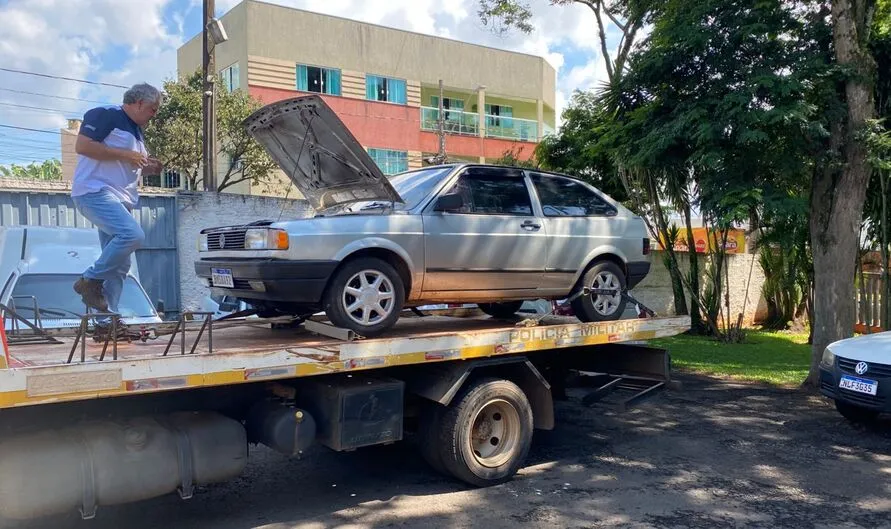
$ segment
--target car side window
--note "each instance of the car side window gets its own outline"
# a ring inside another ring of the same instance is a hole
[[[614,216],[618,213],[616,209],[597,194],[583,185],[570,179],[539,174],[533,174],[531,178],[540,199],[544,215],[548,217],[610,216]]]
[[[476,170],[471,169],[461,175],[456,183],[448,193],[459,193],[462,197],[465,205],[457,213],[476,214],[533,216],[531,199],[522,173],[511,171]]]

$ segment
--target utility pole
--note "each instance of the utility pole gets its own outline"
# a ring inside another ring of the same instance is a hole
[[[208,29],[215,16],[215,0],[203,0],[203,30],[202,34],[203,46],[202,56],[203,60],[202,70],[204,93],[202,110],[203,132],[203,182],[205,191],[216,191],[217,180],[216,175],[216,140],[215,99],[216,95],[215,84],[216,78],[214,44],[211,40],[211,36]]]
[[[439,83],[438,114],[438,124],[439,146],[439,150],[436,159],[438,163],[446,163],[445,137],[444,124],[443,82],[440,78]]]

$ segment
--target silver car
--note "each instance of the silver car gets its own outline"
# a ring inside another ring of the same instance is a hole
[[[323,309],[332,323],[367,337],[380,335],[395,323],[403,308],[434,303],[475,303],[493,317],[509,317],[518,311],[525,299],[566,299],[586,285],[601,292],[582,296],[571,302],[576,316],[583,321],[618,320],[626,305],[619,291],[637,284],[649,273],[649,238],[642,219],[586,183],[559,174],[480,164],[436,165],[387,177],[319,96],[304,96],[264,106],[246,121],[247,130],[263,146],[313,206],[317,215],[307,219],[260,222],[202,230],[196,272],[216,295],[234,296],[257,308],[263,316],[283,313],[305,315]]]

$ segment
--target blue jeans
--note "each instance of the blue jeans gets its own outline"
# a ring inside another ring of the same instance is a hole
[[[82,274],[85,278],[102,280],[105,294],[110,312],[117,313],[124,282],[131,265],[131,255],[144,243],[145,235],[142,229],[129,210],[120,200],[107,190],[73,197],[75,205],[82,215],[94,224],[98,229],[102,252],[98,260]]]

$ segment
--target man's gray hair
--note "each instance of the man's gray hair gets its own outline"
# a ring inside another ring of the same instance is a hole
[[[123,104],[133,104],[142,101],[149,103],[160,103],[162,97],[160,91],[156,88],[146,83],[141,83],[133,86],[124,93],[123,100]]]

